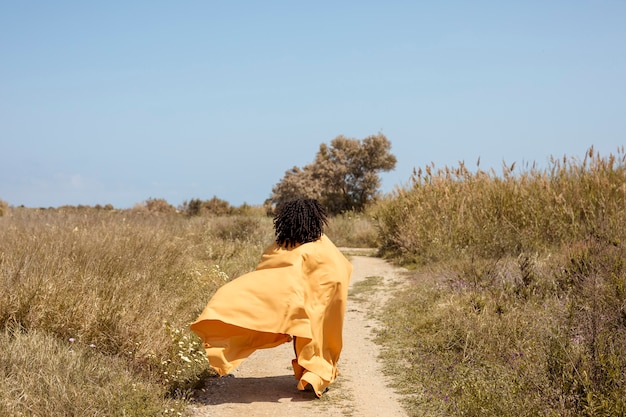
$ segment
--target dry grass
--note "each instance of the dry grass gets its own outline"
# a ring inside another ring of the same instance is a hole
[[[387,255],[417,268],[411,291],[399,293],[382,318],[388,324],[378,340],[387,346],[386,356],[399,390],[405,394],[411,416],[609,416],[626,415],[626,228],[626,166],[624,152],[604,158],[590,150],[584,161],[553,160],[553,166],[545,171],[532,170],[513,175],[513,167],[506,167],[502,176],[481,172],[471,173],[464,167],[417,173],[413,184],[378,209],[383,247]]]
[[[2,368],[0,383],[0,416],[95,416],[128,415],[148,417],[167,414],[166,410],[182,411],[181,402],[174,399],[164,399],[162,389],[145,380],[136,378],[128,369],[127,361],[122,358],[105,354],[94,348],[62,340],[43,331],[33,330],[27,332],[6,330],[0,337],[0,361]]]
[[[7,213],[9,208],[8,203],[1,199],[0,200],[0,217],[1,217]]]
[[[347,212],[330,218],[328,227],[326,233],[331,240],[339,247],[360,248],[378,248],[378,233],[370,210],[361,213],[351,212]]]
[[[530,169],[516,173],[514,164],[504,167],[500,175],[479,170],[471,172],[462,164],[455,168],[435,169],[432,165],[416,172],[410,185],[397,191],[389,204],[381,204],[376,213],[382,249],[393,256],[401,256],[405,262],[423,264],[461,255],[468,257],[497,257],[512,253],[546,251],[575,240],[582,240],[592,235],[607,241],[615,241],[620,238],[626,219],[626,165],[624,152],[604,158],[590,149],[583,161],[552,159],[552,165],[546,170]]]
[[[349,213],[333,218],[326,234],[339,246],[358,247],[378,246],[386,256],[417,269],[409,291],[405,285],[381,318],[387,325],[378,335],[399,391],[404,393],[411,416],[626,416],[626,174],[625,152],[603,158],[591,149],[583,161],[556,159],[547,170],[530,169],[516,173],[514,166],[506,166],[501,175],[459,167],[436,170],[432,165],[415,173],[412,183],[364,214]],[[93,209],[31,210],[5,207],[0,226],[0,415],[182,415],[194,387],[209,374],[200,342],[187,329],[215,290],[223,283],[254,268],[264,247],[273,240],[271,219],[253,209],[222,216],[186,216],[177,214],[163,204],[154,204],[164,210],[97,210]]]
[[[23,416],[154,416],[184,415],[195,388],[211,375],[201,342],[188,328],[217,288],[233,278],[254,269],[264,249],[274,238],[272,222],[262,209],[242,207],[233,214],[220,216],[189,216],[178,214],[164,201],[154,201],[122,212],[110,208],[66,207],[58,209],[9,208],[0,219],[0,383],[0,415]],[[346,240],[336,231],[335,237]],[[343,226],[352,231],[355,227]]]
[[[69,402],[81,408],[88,404],[95,404],[79,415],[156,415],[154,410],[183,412],[183,401],[208,372],[204,351],[199,341],[188,329],[189,323],[195,319],[212,293],[230,278],[253,269],[264,247],[271,238],[271,221],[263,218],[187,218],[171,213],[120,212],[103,210],[66,208],[62,210],[14,209],[0,220],[0,323],[5,336],[0,339],[0,351],[5,352],[0,380],[12,390],[0,393],[0,405],[7,415],[69,415],[61,411]],[[17,366],[21,361],[37,364],[35,368]],[[134,380],[141,389],[125,389]],[[48,381],[48,389],[36,381]],[[103,369],[103,363],[110,363],[110,369]],[[94,369],[102,369],[93,376]]]

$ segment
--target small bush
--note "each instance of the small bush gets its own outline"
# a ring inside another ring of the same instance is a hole
[[[175,213],[177,210],[164,199],[151,199],[153,198],[147,200],[140,204],[135,205],[133,209],[134,211],[139,212],[158,214],[168,214]]]
[[[181,207],[181,211],[188,216],[207,216],[205,215],[218,216],[232,214],[234,210],[227,201],[214,197],[212,199],[204,201],[199,199],[191,199],[189,202],[185,201]]]

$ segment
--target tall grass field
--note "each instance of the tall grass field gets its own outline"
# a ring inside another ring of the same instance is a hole
[[[464,166],[437,168],[432,164],[417,170],[409,182],[361,213],[348,213],[332,218],[326,234],[340,247],[376,247],[380,255],[411,270],[386,307],[375,337],[382,347],[384,365],[411,416],[626,416],[626,162],[623,149],[604,157],[590,148],[584,159],[553,158],[549,168],[503,166],[502,172],[471,170]],[[200,341],[188,328],[218,287],[255,267],[265,246],[274,239],[271,220],[262,208],[247,207],[239,213],[184,215],[156,201],[136,209],[73,207],[34,209],[12,207],[0,200],[0,416],[184,416],[195,392],[207,377],[212,379]]]
[[[152,200],[148,205],[129,210],[64,207],[57,209],[4,208],[0,228],[0,416],[183,416],[195,390],[206,378],[215,376],[210,372],[202,343],[188,328],[217,288],[233,278],[254,269],[264,249],[274,238],[272,221],[261,208],[238,215],[184,217]],[[352,245],[357,237],[373,245],[377,236],[370,222],[347,214],[332,221],[327,233],[334,233],[339,243]]]
[[[413,416],[626,416],[626,161],[623,149],[604,158],[590,148],[583,160],[553,159],[548,169],[504,167],[502,173],[470,171],[462,164],[454,168],[435,169],[432,165],[416,172],[411,182],[378,208],[377,218],[381,252],[415,269],[384,315],[385,326],[378,334],[378,340],[386,347],[387,367]]]

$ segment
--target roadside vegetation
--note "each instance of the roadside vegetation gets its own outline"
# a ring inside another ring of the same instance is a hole
[[[377,216],[380,232],[380,252],[415,270],[381,319],[387,324],[378,334],[378,341],[388,347],[385,352],[389,371],[413,416],[626,416],[626,212],[626,159],[623,151],[603,158],[591,148],[583,160],[554,159],[547,170],[532,168],[519,171],[505,165],[502,173],[470,171],[464,166],[438,169],[431,165],[415,173],[412,181],[379,207]]]
[[[624,152],[602,157],[591,148],[583,160],[554,159],[548,168],[504,166],[501,173],[468,170],[465,166],[438,169],[431,165],[417,171],[409,183],[387,196],[375,196],[365,208],[333,214],[326,232],[339,247],[377,247],[380,255],[412,270],[380,318],[384,324],[376,336],[382,345],[386,367],[412,416],[626,416],[626,164]],[[195,198],[176,210],[164,200],[151,199],[125,211],[109,206],[36,209],[11,206],[0,200],[0,416],[183,416],[202,380],[216,376],[209,371],[201,342],[188,328],[218,287],[255,267],[263,250],[273,239],[271,207],[234,207],[216,197],[206,202]]]
[[[0,219],[0,394],[0,415],[23,416],[139,416],[182,415],[192,390],[209,374],[202,344],[188,329],[214,291],[227,280],[254,268],[262,250],[272,239],[271,219],[264,216],[187,217],[174,213],[148,212],[140,209],[120,211],[89,208],[37,209],[15,208]]]
[[[66,207],[53,209],[6,208],[0,220],[0,375],[0,416],[157,416],[184,415],[193,393],[205,378],[212,376],[200,341],[188,328],[217,288],[229,280],[254,269],[264,248],[273,241],[272,221],[262,207],[228,208],[227,213],[213,214],[210,207],[225,208],[214,199],[200,206],[204,215],[190,215],[184,211],[179,213],[163,200],[152,199],[129,210],[115,210],[109,207]],[[356,246],[358,238],[372,245],[376,239],[375,228],[361,214],[346,214],[331,220],[327,233],[339,242]]]

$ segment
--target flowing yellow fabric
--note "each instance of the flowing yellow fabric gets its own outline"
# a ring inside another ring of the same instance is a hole
[[[222,376],[231,372],[244,360],[257,349],[276,347],[295,338],[296,358],[292,363],[299,390],[303,390],[309,383],[319,397],[337,375],[337,365],[342,347],[342,334],[348,286],[353,266],[326,236],[322,235],[319,240],[287,249],[274,244],[267,248],[255,270],[239,277],[221,287],[210,300],[198,319],[191,325],[191,329],[202,338],[210,365]]]

